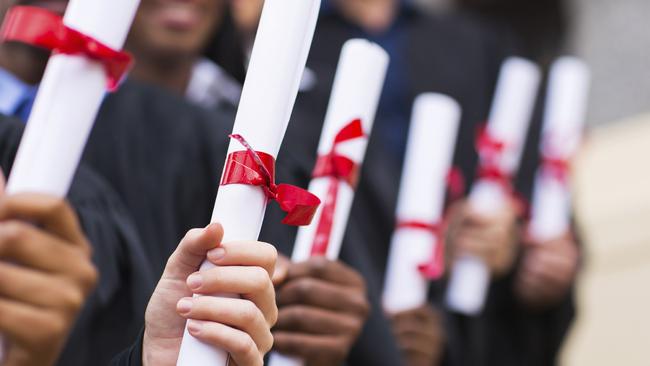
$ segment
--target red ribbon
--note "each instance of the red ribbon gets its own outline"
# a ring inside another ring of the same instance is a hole
[[[132,65],[132,56],[126,52],[115,50],[88,36],[66,26],[61,16],[53,12],[38,7],[22,6],[15,6],[8,11],[0,31],[0,40],[20,42],[50,50],[57,54],[74,55],[83,55],[102,64],[107,74],[109,90],[114,91],[117,87],[119,82]]]
[[[324,177],[329,177],[330,183],[317,228],[311,252],[311,256],[324,256],[327,252],[331,234],[338,195],[339,181],[344,181],[354,188],[357,184],[359,167],[356,163],[347,157],[338,154],[337,149],[338,145],[345,142],[364,137],[364,135],[361,119],[356,119],[344,126],[336,135],[331,149],[329,153],[318,157],[312,176],[313,178]]]
[[[510,173],[503,170],[500,166],[500,161],[506,147],[506,143],[492,136],[484,124],[478,130],[476,145],[476,149],[479,156],[479,165],[477,175],[479,179],[489,180],[499,184],[508,192],[513,192],[512,181],[512,177]]]
[[[431,234],[435,239],[433,247],[433,254],[429,261],[418,266],[419,270],[424,277],[430,280],[436,280],[442,277],[445,269],[444,260],[444,255],[443,224],[441,223],[432,223],[434,224],[418,221],[398,221],[396,228],[399,229],[405,228],[425,231]]]
[[[567,183],[570,172],[570,162],[566,159],[547,156],[542,156],[542,161],[541,166],[543,174],[546,174],[554,178],[563,183]]]
[[[240,142],[247,150],[234,152],[228,155],[222,179],[221,185],[240,184],[260,186],[269,200],[275,200],[283,211],[287,212],[287,216],[283,219],[282,223],[295,226],[304,226],[310,224],[320,203],[318,197],[301,188],[286,184],[275,185],[275,158],[269,154],[253,150],[252,148],[241,135],[234,134],[229,136]]]

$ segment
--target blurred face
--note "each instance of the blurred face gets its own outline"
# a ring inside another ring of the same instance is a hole
[[[68,0],[0,0],[0,18],[4,18],[5,13],[10,7],[18,5],[26,5],[39,7],[43,8],[62,14],[64,13],[68,3]]]
[[[196,57],[202,52],[222,18],[224,0],[142,0],[129,37],[128,47],[137,55],[145,55],[157,57]]]

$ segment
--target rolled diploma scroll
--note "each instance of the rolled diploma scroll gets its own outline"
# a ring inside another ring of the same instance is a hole
[[[320,0],[266,0],[264,6],[237,115],[232,133],[242,135],[255,150],[264,152],[276,157],[281,145],[293,107],[311,43],[320,6]],[[257,240],[260,231],[267,203],[267,199],[261,187],[234,184],[219,187],[211,222],[220,222],[224,228],[223,241]],[[177,364],[181,366],[218,366],[227,365],[229,357],[226,352],[203,343],[190,335],[186,328]],[[243,150],[242,146],[236,141],[231,141],[227,154]],[[205,260],[200,269],[205,270],[215,266]]]
[[[389,61],[387,53],[379,46],[366,40],[354,39],[346,42],[343,47],[325,120],[318,149],[319,156],[328,154],[332,147],[335,136],[345,125],[356,119],[361,119],[366,136],[371,132]],[[334,261],[338,258],[354,195],[354,189],[347,182],[339,181],[338,194],[331,233],[326,257]],[[291,260],[295,262],[305,261],[310,257],[320,216],[324,205],[321,204],[311,225],[299,228]],[[340,144],[339,152],[359,164],[363,161],[367,145],[367,138],[362,138]],[[329,176],[311,179],[309,190],[324,202],[330,182]],[[305,364],[301,359],[272,352],[269,362],[270,366],[297,366]]]
[[[51,194],[60,197],[66,197],[89,135],[106,91],[107,79],[104,69],[100,64],[81,55],[75,56],[58,54],[52,56],[47,65],[35,102],[22,138],[6,188],[7,194],[26,192]],[[117,0],[109,2],[101,0],[71,0],[68,5],[64,20],[66,25],[99,41],[116,50],[121,50],[139,4],[139,0]],[[4,347],[0,347],[0,363],[4,358]]]
[[[489,135],[505,143],[505,147],[498,164],[502,171],[514,175],[518,170],[540,83],[541,73],[538,67],[531,62],[520,58],[509,58],[503,63],[490,116],[486,128]],[[476,315],[482,311],[487,294],[490,278],[489,268],[478,258],[468,256],[459,259],[455,264],[451,276],[446,301],[450,309],[468,315]],[[501,184],[488,180],[479,180],[473,185],[468,201],[475,211],[488,217],[501,209],[510,195]]]
[[[67,193],[98,111],[106,92],[107,78],[105,70],[101,64],[81,55],[72,56],[55,53],[49,60],[8,181],[7,192],[11,194],[22,192],[39,192],[64,197]],[[66,11],[64,22],[67,26],[96,39],[114,49],[121,50],[139,4],[139,0],[116,0],[108,2],[104,0],[71,0]]]
[[[542,156],[568,162],[578,150],[582,140],[582,135],[586,119],[587,102],[590,83],[590,74],[588,66],[582,61],[573,57],[562,57],[553,63],[549,77],[549,85],[545,111],[541,145]],[[558,238],[569,231],[571,210],[570,205],[571,197],[569,187],[566,182],[544,173],[542,165],[537,171],[533,196],[531,218],[529,226],[529,232],[533,238],[542,242]]]
[[[411,221],[435,224],[440,222],[443,217],[447,184],[447,176],[452,164],[454,151],[460,119],[461,109],[456,101],[444,95],[431,93],[419,95],[415,102],[398,198],[396,216],[399,221]],[[383,309],[389,313],[394,314],[416,308],[427,302],[429,282],[418,269],[434,252],[433,245],[442,245],[431,232],[405,227],[395,229],[392,237],[383,295]]]

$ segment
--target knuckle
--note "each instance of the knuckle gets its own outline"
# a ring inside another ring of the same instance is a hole
[[[9,221],[4,224],[4,228],[2,234],[3,239],[2,241],[5,245],[7,251],[12,247],[8,244],[19,242],[23,240],[27,236],[27,232],[25,224],[17,221]]]
[[[77,288],[73,288],[66,291],[60,291],[60,298],[63,304],[64,309],[65,309],[71,314],[76,313],[83,305],[85,301],[85,297],[81,290]]]
[[[258,351],[257,346],[250,336],[246,335],[245,336],[239,337],[233,340],[232,351],[233,353],[241,355],[253,355],[259,352]]]
[[[313,280],[308,278],[304,278],[297,281],[295,285],[295,295],[296,301],[300,303],[304,303],[308,299],[310,295],[313,291],[315,286]]]
[[[260,311],[257,307],[252,301],[248,300],[244,300],[240,309],[240,315],[242,322],[247,323],[253,323],[258,319]]]
[[[261,292],[267,289],[271,285],[271,280],[268,273],[264,268],[260,267],[251,267],[251,276],[253,287],[254,292]]]
[[[91,262],[87,262],[81,266],[79,270],[79,280],[82,286],[83,290],[86,294],[92,291],[95,287],[99,279],[99,272],[95,266]]]
[[[325,258],[321,256],[311,258],[309,262],[310,268],[310,274],[315,277],[319,277],[323,276],[326,272],[329,265],[330,261]]]

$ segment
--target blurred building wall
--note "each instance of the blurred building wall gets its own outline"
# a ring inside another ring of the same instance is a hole
[[[578,283],[577,299],[578,305],[578,317],[565,348],[562,359],[562,366],[650,366],[650,170],[647,165],[650,154],[650,114],[594,128],[582,154],[576,163],[575,186],[575,205],[578,222],[585,244],[585,265]]]
[[[599,124],[611,122],[650,111],[650,0],[572,0],[572,13],[575,21],[570,43],[571,47],[592,66],[594,79],[589,118],[590,123]]]

